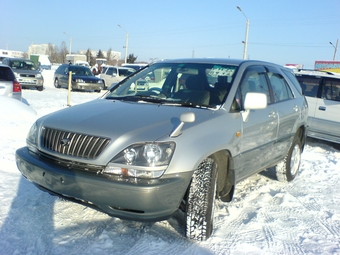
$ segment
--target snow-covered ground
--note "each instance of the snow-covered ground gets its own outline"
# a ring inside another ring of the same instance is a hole
[[[238,184],[233,202],[225,204],[221,203],[215,211],[215,228],[212,237],[204,242],[193,242],[183,237],[182,219],[180,213],[165,221],[154,223],[144,223],[121,220],[81,205],[63,200],[41,191],[22,177],[17,169],[15,161],[15,150],[24,145],[27,132],[36,118],[54,111],[67,107],[67,90],[53,88],[53,71],[44,71],[45,83],[45,90],[41,92],[34,90],[23,90],[24,104],[0,97],[0,202],[0,254],[175,254],[340,254],[340,151],[334,148],[332,144],[309,139],[304,151],[299,175],[293,183],[285,184],[274,180],[270,171],[259,174]],[[71,106],[97,98],[102,94],[87,92],[71,92]]]

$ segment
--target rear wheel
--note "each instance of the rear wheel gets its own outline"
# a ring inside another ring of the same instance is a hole
[[[289,150],[286,156],[276,167],[276,175],[278,180],[284,182],[289,182],[293,180],[296,176],[298,172],[300,165],[301,159],[302,147],[301,142],[298,136],[295,136],[295,137]]]
[[[186,236],[190,239],[201,241],[208,239],[211,235],[213,230],[213,224],[214,206],[216,194],[216,179],[217,175],[216,166],[214,160],[209,157],[201,162],[197,170],[192,177],[192,181],[187,194],[185,214],[186,220]]]

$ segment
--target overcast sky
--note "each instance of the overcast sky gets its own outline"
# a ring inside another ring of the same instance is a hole
[[[16,50],[27,52],[30,44],[43,44],[50,43],[60,47],[63,41],[69,49],[71,37],[72,39],[72,52],[89,49],[106,51],[110,49],[120,52],[123,59],[125,54],[126,35],[128,32],[128,54],[133,54],[138,57],[137,61],[148,61],[155,59],[194,57],[208,57],[239,58],[243,57],[246,23],[246,19],[250,21],[247,58],[269,61],[284,65],[288,63],[303,64],[305,68],[314,68],[314,60],[332,60],[337,39],[340,39],[340,0],[326,0],[322,1],[310,0],[287,0],[283,1],[261,0],[252,1],[248,0],[211,0],[207,1],[189,0],[157,0],[129,1],[103,0],[99,1],[77,0],[70,1],[20,0],[12,1],[0,0],[0,23],[2,28],[0,34],[0,49]],[[340,61],[340,49],[335,59]],[[243,13],[237,9],[237,5],[241,7]]]

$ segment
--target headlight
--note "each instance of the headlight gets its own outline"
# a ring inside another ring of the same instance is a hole
[[[37,140],[38,134],[37,136],[38,131],[36,122],[35,122],[30,129],[27,136],[26,141],[28,149],[33,152],[37,152]]]
[[[82,79],[75,79],[75,82],[80,83],[84,83],[84,80]]]
[[[41,78],[42,76],[40,73],[36,75],[36,78]]]
[[[143,178],[159,178],[164,172],[168,166],[173,155],[175,147],[175,143],[171,142],[167,142],[165,143],[151,143],[135,144],[130,146],[122,151],[116,156],[111,160],[104,170],[103,173],[116,175],[128,177]]]
[[[103,80],[99,80],[98,83],[103,83]]]

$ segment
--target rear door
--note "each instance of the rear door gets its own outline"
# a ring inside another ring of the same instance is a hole
[[[286,80],[280,72],[280,71],[273,67],[267,66],[266,68],[268,72],[267,73],[271,86],[273,98],[273,104],[276,108],[278,113],[279,122],[278,129],[277,142],[273,146],[273,154],[272,152],[273,159],[277,159],[281,158],[284,154],[283,152],[287,151],[295,134],[294,128],[296,128],[296,123],[299,118],[304,106],[302,98],[297,95],[295,98],[292,89]]]
[[[298,75],[297,73],[296,77],[300,84],[303,92],[307,100],[309,106],[308,115],[308,122],[309,130],[311,131],[316,128],[315,127],[315,115],[317,107],[318,102],[319,88],[322,80],[320,76],[302,75]]]
[[[315,112],[313,122],[313,128],[314,132],[318,132],[321,137],[324,137],[324,139],[333,141],[340,142],[340,79],[327,78],[323,78],[322,87],[321,98],[316,99],[315,108]]]

